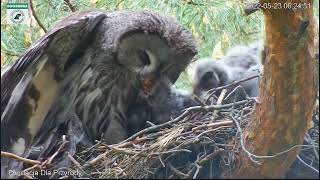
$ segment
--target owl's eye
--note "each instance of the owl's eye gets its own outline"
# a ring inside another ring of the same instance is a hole
[[[213,72],[209,71],[211,72],[204,73],[206,74],[203,76],[201,80],[204,82],[210,81],[210,80],[214,78],[213,76]]]
[[[148,53],[144,50],[141,50],[141,48],[138,52],[138,54],[143,65],[146,66],[150,65],[151,63]]]

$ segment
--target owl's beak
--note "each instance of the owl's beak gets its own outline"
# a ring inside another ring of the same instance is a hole
[[[159,81],[160,77],[160,74],[156,72],[157,73],[149,73],[144,75],[143,78],[143,89],[144,95],[149,96],[151,93],[152,95],[153,90]]]

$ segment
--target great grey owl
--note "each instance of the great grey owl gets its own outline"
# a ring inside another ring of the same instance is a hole
[[[181,25],[173,18],[149,11],[117,11],[113,12],[87,11],[82,11],[74,13],[58,22],[51,31],[47,33],[35,43],[18,59],[14,65],[1,76],[1,150],[12,152],[22,156],[31,143],[40,144],[58,132],[65,133],[69,130],[58,127],[70,119],[82,122],[81,126],[91,141],[102,138],[109,144],[117,143],[127,138],[129,125],[127,116],[131,108],[135,107],[140,96],[146,99],[157,91],[155,85],[164,78],[173,84],[197,52],[196,43],[191,33]]]
[[[147,98],[142,97],[137,100],[137,104],[132,108],[130,110],[128,114],[128,121],[131,125],[130,126],[130,135],[136,133],[140,129],[151,125],[146,123],[148,121],[153,124],[157,125],[158,124],[164,123],[173,119],[177,117],[182,114],[184,109],[192,106],[196,106],[200,105],[192,96],[192,94],[184,90],[178,89],[173,87],[169,81],[165,79],[163,79],[157,83],[156,87],[157,91],[153,93]],[[135,125],[141,125],[138,127]]]
[[[235,81],[250,77],[258,74],[262,72],[263,68],[261,61],[262,56],[261,54],[263,49],[262,47],[262,43],[258,42],[245,46],[237,46],[230,49],[225,56],[225,57],[220,60],[215,60],[211,58],[206,58],[198,60],[196,64],[194,76],[193,81],[193,93],[205,100],[207,91],[211,89],[226,85]],[[234,100],[242,100],[246,98],[246,94],[250,97],[254,97],[258,96],[259,92],[259,85],[258,78],[256,78],[239,84],[245,89],[245,93],[240,91],[234,96],[227,97],[226,101],[230,102]],[[215,95],[218,97],[221,91],[217,91]],[[232,88],[228,88],[229,93],[235,87],[230,87]],[[235,99],[230,98],[230,97],[237,98]]]

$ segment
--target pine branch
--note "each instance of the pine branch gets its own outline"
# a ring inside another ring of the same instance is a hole
[[[71,11],[73,12],[77,11],[76,7],[69,1],[71,0],[64,0],[64,1]]]
[[[32,1],[33,0],[29,0],[30,6],[32,13],[33,17],[34,17],[38,24],[44,32],[47,32],[47,30],[43,24],[41,22],[35,11]]]
[[[18,57],[21,55],[15,52],[5,50],[1,50],[1,53],[5,54],[5,55]]]

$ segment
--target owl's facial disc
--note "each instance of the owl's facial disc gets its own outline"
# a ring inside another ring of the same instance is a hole
[[[154,54],[148,50],[138,49],[137,52],[139,60],[141,65],[137,66],[133,68],[135,72],[141,75],[142,79],[143,91],[144,95],[149,96],[153,90],[157,83],[160,77],[160,74],[158,70],[158,62]]]
[[[133,70],[138,73],[143,75],[152,73],[153,72],[157,69],[157,65],[158,66],[156,57],[148,50],[138,49],[137,52],[139,60],[137,61],[140,61],[139,65],[133,67]]]
[[[136,33],[124,37],[120,42],[118,47],[117,56],[118,63],[124,66],[127,70],[132,72],[138,76],[142,85],[141,90],[145,96],[152,95],[157,89],[160,80],[166,78],[173,82],[179,72],[181,68],[179,67],[184,66],[185,61],[185,57],[178,57],[170,47],[166,43],[166,42],[157,35],[153,35],[141,33]]]

